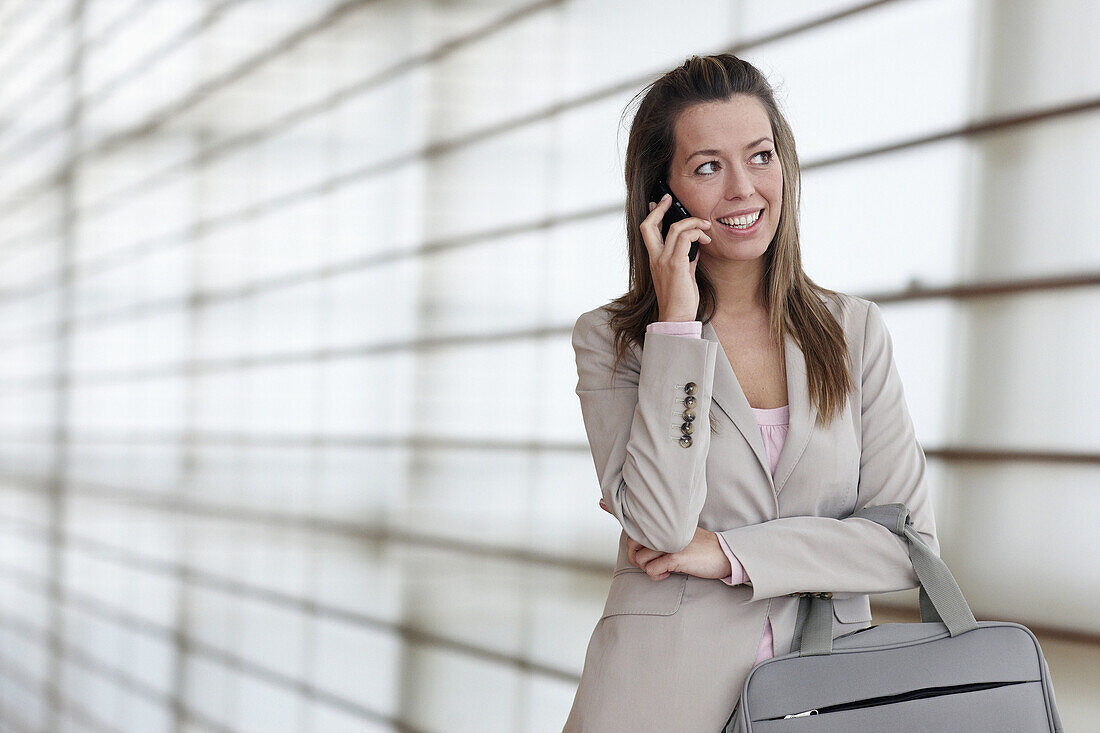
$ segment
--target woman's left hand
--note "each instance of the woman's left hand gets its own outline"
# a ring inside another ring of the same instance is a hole
[[[654,580],[660,580],[675,572],[711,579],[721,579],[731,575],[732,569],[730,562],[719,544],[716,533],[697,527],[694,537],[684,549],[674,553],[663,553],[646,547],[627,536],[628,558],[631,564],[641,569]],[[601,498],[600,507],[611,513]]]

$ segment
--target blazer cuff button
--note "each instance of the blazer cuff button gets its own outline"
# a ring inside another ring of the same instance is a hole
[[[695,420],[695,413],[689,409],[685,409],[681,416],[683,420],[689,423]]]
[[[692,395],[696,394],[697,388],[697,384],[693,382],[689,382],[684,386],[684,390],[687,395]]]
[[[684,422],[681,426],[681,430],[684,435],[691,435],[693,432],[693,426],[691,422]]]
[[[696,403],[696,398],[692,396],[688,396],[684,399],[683,403],[688,409],[695,407]]]
[[[682,447],[686,448],[691,446],[693,441],[690,435],[684,435],[680,438],[679,442]]]

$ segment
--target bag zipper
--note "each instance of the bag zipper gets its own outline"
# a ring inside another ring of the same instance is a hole
[[[879,706],[919,699],[977,691],[1012,685],[1024,684],[1029,681],[1020,681],[979,683],[974,683],[942,687],[925,688],[889,696],[885,696],[816,708],[797,713],[774,718],[770,718],[765,720],[778,720],[816,715],[833,712]]]

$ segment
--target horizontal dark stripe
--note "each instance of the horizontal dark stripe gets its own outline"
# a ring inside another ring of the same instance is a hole
[[[364,257],[338,266],[331,265],[278,276],[245,286],[142,301],[117,308],[98,311],[87,315],[54,322],[30,330],[33,336],[21,336],[0,344],[0,352],[11,347],[55,339],[59,328],[71,330],[81,326],[86,330],[162,313],[169,313],[187,308],[197,309],[328,279],[382,265],[386,255]],[[880,303],[901,302],[935,299],[955,299],[982,298],[1038,291],[1100,286],[1100,272],[1085,272],[1012,278],[983,282],[957,283],[933,286],[912,282],[904,289],[866,293],[860,296]],[[429,256],[434,253],[420,251],[420,255]],[[0,305],[6,299],[0,293]]]
[[[72,446],[100,445],[113,447],[172,446],[180,445],[249,448],[331,449],[336,448],[375,449],[402,449],[422,451],[444,451],[542,453],[590,453],[589,445],[583,440],[572,441],[477,439],[448,436],[401,436],[310,434],[265,435],[235,432],[195,431],[164,432],[148,431],[100,430],[93,434],[83,431],[66,431],[62,439],[56,432],[38,431],[20,433],[4,429],[0,434],[0,446],[15,444],[24,445],[62,442]],[[1100,463],[1100,453],[1093,452],[958,446],[935,447],[921,444],[926,457],[949,462],[966,462],[1083,464],[1088,465]]]
[[[1030,293],[1044,293],[1066,289],[1091,288],[1100,285],[1100,271],[1079,271],[1057,275],[1044,275],[932,286],[913,282],[903,290],[889,290],[867,293],[860,296],[878,303],[894,303],[941,299],[958,300],[986,300],[1000,296],[1012,296]]]
[[[1023,625],[1030,629],[1039,639],[1041,643],[1048,641],[1057,641],[1090,646],[1100,646],[1100,634],[1092,632],[1048,626],[1043,624],[1026,622],[1022,620],[1005,618],[1002,614],[989,616],[975,613],[977,620],[983,620],[1009,621]],[[872,616],[877,612],[884,613],[890,617],[891,622],[910,623],[917,623],[921,621],[919,610],[914,607],[900,605],[893,603],[883,603],[874,601],[874,595],[871,600]],[[874,623],[883,623],[875,619]]]
[[[519,547],[468,540],[376,524],[339,520],[326,517],[207,503],[188,500],[182,494],[171,495],[93,485],[89,483],[78,486],[66,485],[62,490],[66,496],[88,497],[169,514],[188,515],[342,537],[370,544],[408,545],[439,552],[463,554],[472,558],[496,560],[592,574],[610,578],[613,568],[612,564],[581,557],[543,553]],[[9,481],[0,488],[39,495],[49,493],[54,489],[49,481],[27,480],[14,483],[12,474],[3,474],[0,479]],[[0,519],[18,523],[27,521],[0,514]]]
[[[1078,452],[1043,450],[1017,450],[990,448],[969,448],[958,446],[925,449],[926,456],[947,462],[968,462],[1001,463],[1015,462],[1072,465],[1093,465],[1100,464],[1100,453],[1092,452]]]
[[[266,354],[261,356],[235,357],[219,359],[193,359],[180,363],[126,370],[90,372],[64,372],[64,378],[68,385],[113,384],[224,371],[239,371],[270,366],[325,361],[336,359],[357,358],[408,351],[428,351],[443,348],[478,346],[528,339],[554,338],[571,335],[573,325],[563,325],[481,333],[444,335],[349,346]],[[1044,292],[1075,288],[1091,288],[1100,285],[1100,272],[1056,277],[1044,276],[986,283],[976,283],[930,288],[910,287],[905,290],[860,296],[878,302],[900,302],[950,298],[957,300],[996,297],[1012,294]],[[34,376],[0,379],[0,389],[42,389],[55,387],[62,375],[48,373]],[[73,326],[69,320],[52,326],[66,332]]]

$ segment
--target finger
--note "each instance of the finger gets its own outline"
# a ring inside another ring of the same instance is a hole
[[[667,247],[665,249],[673,256],[679,257],[679,253],[675,252],[675,247],[682,242],[690,243],[691,241],[700,240],[707,243],[712,239],[708,233],[711,225],[708,220],[692,217],[673,223],[670,227],[664,243],[674,245],[671,249]]]
[[[635,553],[635,557],[638,562],[640,567],[644,570],[652,562],[666,554],[643,546],[639,551]]]
[[[670,573],[670,568],[672,561],[671,557],[667,554],[663,554],[645,564],[643,569],[652,580],[659,580],[667,577]]]
[[[605,511],[609,513],[613,514],[612,510],[606,505],[602,499],[601,499],[599,503],[599,506]]]
[[[704,232],[708,232],[713,226],[708,219],[696,217],[689,217],[675,222],[670,226],[668,235],[670,239],[676,233],[694,229]]]
[[[651,225],[655,227],[663,220],[665,213],[671,205],[671,197],[665,194],[658,202],[650,202],[649,214],[644,218],[642,223]]]
[[[643,241],[649,252],[651,260],[656,258],[661,252],[664,242],[660,229],[664,215],[671,203],[671,198],[666,194],[651,210],[649,214],[642,221],[639,227]]]
[[[674,227],[675,229],[696,228],[703,230],[709,229],[712,225],[709,219],[697,217],[689,217],[673,223],[670,227],[670,233]]]
[[[691,228],[674,232],[670,229],[669,235],[666,239],[662,258],[667,258],[666,264],[672,264],[685,263],[691,266],[695,262],[689,262],[687,258],[690,250],[690,246],[693,241],[698,241],[702,244],[708,244],[713,240],[706,232],[699,228]]]

